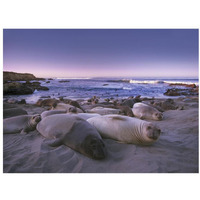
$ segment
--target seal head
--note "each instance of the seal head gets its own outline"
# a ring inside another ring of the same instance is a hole
[[[159,128],[151,124],[147,124],[149,125],[146,125],[145,132],[146,130],[146,134],[148,138],[155,141],[159,138],[161,131]]]
[[[159,120],[159,121],[163,119],[163,114],[160,112],[156,112],[154,113],[153,114],[153,119],[158,120]]]
[[[90,157],[94,159],[104,159],[106,155],[105,146],[102,140],[94,136],[90,135],[86,137],[84,143],[83,141],[82,147],[85,151],[85,154]]]

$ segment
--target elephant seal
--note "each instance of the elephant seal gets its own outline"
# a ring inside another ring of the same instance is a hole
[[[3,120],[3,133],[6,134],[20,133],[23,134],[27,133],[36,129],[36,125],[41,121],[41,116],[39,115],[20,115],[22,116],[17,116],[9,118]]]
[[[62,103],[63,102],[67,104],[69,104],[75,107],[81,109],[85,114],[85,111],[80,105],[77,101],[72,100],[68,99],[62,99]]]
[[[129,106],[116,106],[116,108],[121,110],[122,114],[123,114],[130,117],[134,117],[132,110]]]
[[[133,108],[133,105],[137,102],[133,99],[126,99],[128,100],[124,100],[121,104],[121,106],[127,106],[131,108]]]
[[[66,110],[62,109],[63,110],[55,110],[45,111],[41,113],[41,117],[42,119],[48,116],[58,114],[67,114]],[[99,114],[93,113],[78,113],[74,114],[76,113],[72,113],[70,113],[75,115],[73,116],[77,116],[85,120],[86,120],[92,117],[100,116]]]
[[[54,99],[43,99],[45,100],[39,99],[36,103],[37,106],[44,107],[45,106],[56,107],[56,105],[61,101]]]
[[[163,114],[157,110],[157,109],[143,103],[135,103],[132,109],[134,116],[141,119],[158,120],[162,120],[163,118]]]
[[[59,109],[61,110],[51,110],[45,111],[41,113],[41,117],[42,119],[48,116],[56,114],[62,114],[67,113],[67,111],[63,109]]]
[[[40,134],[46,138],[53,139],[53,142],[48,145],[53,146],[58,146],[62,144],[66,145],[74,150],[79,152],[91,158],[96,159],[101,159],[105,158],[105,146],[100,135],[95,128],[86,121],[80,118],[74,114],[56,114],[58,115],[53,115],[45,117],[37,126],[37,129]]]
[[[83,113],[83,111],[81,109],[77,108],[76,107],[69,104],[61,103],[59,103],[56,105],[57,106],[52,109],[55,110],[59,110],[63,109],[67,111],[65,112],[67,112],[70,113],[68,112],[73,113]]]
[[[116,140],[124,143],[128,143],[144,145],[149,145],[153,143],[159,138],[160,134],[160,129],[151,123],[139,119],[126,116],[116,115],[103,115],[105,116],[95,117],[91,118],[87,120],[90,124],[94,126],[101,135],[102,137]]]
[[[77,116],[85,120],[86,120],[93,117],[102,116],[100,114],[94,113],[78,113]]]
[[[120,109],[107,108],[103,107],[96,107],[90,110],[88,110],[88,113],[97,113],[101,115],[114,114],[120,114],[121,113]]]
[[[7,118],[21,115],[28,115],[28,114],[24,109],[18,108],[11,108],[9,109],[3,109],[3,118]]]

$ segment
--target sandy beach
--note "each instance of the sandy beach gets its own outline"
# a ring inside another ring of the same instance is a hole
[[[51,147],[47,144],[48,140],[41,136],[37,130],[31,132],[25,135],[17,134],[4,134],[3,139],[3,172],[6,173],[198,173],[198,97],[180,97],[173,101],[182,106],[183,110],[168,110],[163,112],[163,120],[159,121],[150,121],[160,127],[162,133],[158,141],[150,146],[145,146],[130,144],[125,144],[109,139],[103,139],[107,150],[107,154],[105,160],[94,160],[79,153],[64,145],[57,147]],[[39,114],[48,109],[29,104],[12,104],[4,103],[4,109],[17,108],[22,108],[30,115],[35,114]]]

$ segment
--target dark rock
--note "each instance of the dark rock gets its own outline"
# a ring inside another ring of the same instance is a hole
[[[21,99],[18,103],[19,104],[26,104],[26,100],[25,99]]]
[[[47,79],[50,80],[54,80],[51,78]]]
[[[176,88],[168,89],[164,94],[164,95],[171,96],[180,96],[182,95],[187,96],[194,95],[198,95],[198,86],[197,88],[187,89],[180,89]]]
[[[49,90],[49,88],[44,86],[39,85],[42,83],[38,82],[32,82],[32,83],[28,81],[25,83],[23,83],[23,84],[28,86],[34,89],[35,91],[35,89],[40,90]]]
[[[193,88],[196,88],[196,85],[194,84],[190,84],[176,83],[171,83],[173,84],[169,84],[169,86],[181,86]]]
[[[42,96],[39,98],[50,98],[50,96]]]
[[[5,83],[3,86],[3,94],[6,95],[16,95],[31,94],[33,93],[35,89],[30,87],[18,82],[12,82],[10,83]]]
[[[34,80],[37,78],[32,74],[28,73],[22,73],[8,72],[4,71],[6,72],[3,72],[3,80],[6,81],[24,81],[29,80],[27,81]]]
[[[50,81],[46,81],[46,83],[50,83]]]
[[[108,84],[103,84],[103,86],[106,86],[110,84]]]
[[[44,91],[49,90],[49,88],[44,86],[41,86],[35,89],[40,90],[46,90]]]
[[[71,82],[67,80],[63,80],[58,82],[62,83]]]

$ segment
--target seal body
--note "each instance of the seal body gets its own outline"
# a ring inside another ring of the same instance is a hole
[[[94,126],[101,135],[102,137],[116,140],[125,143],[139,144],[144,145],[148,145],[154,143],[159,137],[160,133],[160,129],[151,123],[146,121],[131,117],[118,115],[103,115],[105,116],[94,117],[87,120],[90,124]]]
[[[122,113],[123,114],[130,117],[134,117],[132,110],[129,106],[116,106],[116,108],[120,109]]]
[[[58,114],[54,115],[51,115],[46,117],[37,125],[37,129],[41,135],[45,137],[46,138],[52,139],[54,141],[49,145],[54,146],[58,146],[62,144],[63,144],[85,155],[94,159],[101,159],[105,158],[105,146],[100,135],[95,128],[86,121],[73,114]]]
[[[63,114],[68,112],[64,109],[59,109],[61,110],[53,110],[45,111],[41,113],[41,117],[42,119],[48,116],[56,114]]]
[[[4,134],[21,133],[27,133],[36,129],[36,125],[41,121],[41,116],[39,115],[20,115],[22,116],[17,116],[9,118],[3,120],[3,132]]]
[[[163,114],[157,110],[157,109],[143,103],[135,103],[132,109],[132,111],[135,117],[142,119],[157,120],[162,120],[163,118]]]
[[[7,118],[21,115],[28,115],[28,113],[24,110],[20,108],[11,108],[9,109],[3,109],[3,118]]]
[[[60,101],[55,99],[43,99],[45,100],[39,99],[36,104],[38,106],[44,107],[45,106],[56,107],[57,103],[61,102]]]
[[[69,104],[62,103],[58,103],[53,109],[54,110],[62,110],[60,109],[65,110],[66,110],[67,113],[70,113],[68,112],[73,113],[83,113],[83,111],[81,109],[77,108],[76,107]]]
[[[94,113],[78,113],[77,116],[85,120],[86,120],[93,117],[102,116],[100,114]]]
[[[120,114],[121,112],[121,110],[119,109],[108,108],[100,107],[96,107],[90,110],[87,111],[90,113],[97,113],[101,115],[114,114]]]

